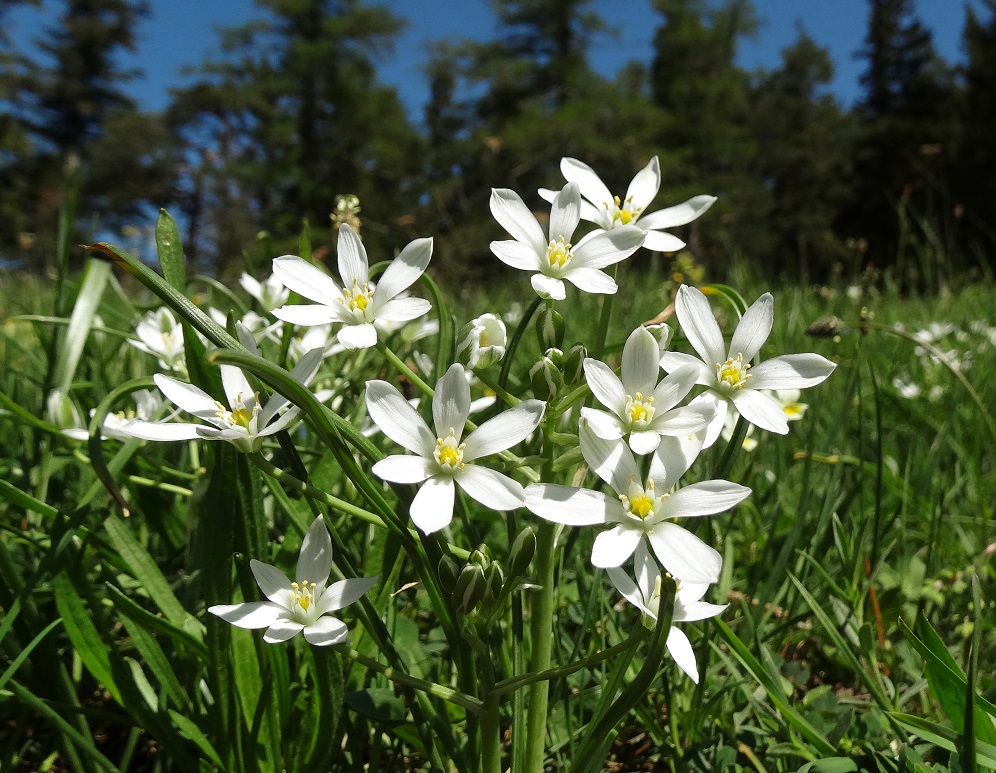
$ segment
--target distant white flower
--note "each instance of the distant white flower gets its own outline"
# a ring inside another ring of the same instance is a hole
[[[238,627],[248,629],[266,628],[263,638],[266,643],[283,643],[301,632],[311,645],[326,646],[345,642],[348,634],[345,624],[331,614],[358,600],[376,583],[378,577],[344,579],[327,586],[332,566],[332,543],[323,519],[319,516],[313,523],[304,538],[296,567],[295,580],[291,581],[276,567],[254,559],[250,560],[250,567],[259,587],[269,601],[210,606],[209,612]]]
[[[145,389],[134,391],[135,409],[106,414],[101,430],[101,439],[113,438],[122,439],[132,437],[124,428],[131,421],[138,419],[150,419],[163,403],[159,395]],[[85,440],[90,436],[87,428],[70,428],[63,430],[63,434],[76,439]],[[94,415],[95,411],[91,410],[90,417]]]
[[[654,157],[631,181],[624,199],[613,195],[591,167],[573,158],[563,158],[560,167],[566,180],[578,184],[581,196],[586,200],[581,203],[580,218],[597,224],[600,232],[632,224],[646,232],[645,248],[663,252],[675,252],[686,246],[683,241],[663,230],[684,225],[695,220],[711,207],[717,197],[706,195],[696,196],[681,204],[649,213],[644,212],[660,190],[661,178],[658,157]],[[557,192],[542,188],[539,192],[544,200],[552,202]]]
[[[250,309],[239,319],[237,324],[241,324],[256,337],[260,339],[268,339],[278,343],[281,339],[283,324],[280,320],[274,322],[270,321]],[[210,317],[223,328],[227,326],[229,314],[215,307],[209,307],[207,311]]]
[[[276,275],[272,274],[264,280],[260,282],[247,273],[242,273],[239,282],[243,289],[251,296],[257,300],[265,311],[270,311],[285,304],[289,296],[289,291]]]
[[[625,259],[644,243],[644,232],[633,226],[625,226],[589,237],[573,246],[571,240],[580,220],[580,193],[576,183],[568,183],[553,201],[547,236],[534,216],[515,192],[508,189],[492,189],[490,205],[493,216],[515,239],[491,242],[491,249],[500,260],[513,268],[535,272],[531,279],[532,287],[541,297],[562,300],[566,297],[564,278],[583,291],[593,293],[614,294],[618,289],[614,280],[601,269]]]
[[[466,352],[468,360],[467,367],[472,370],[478,368],[486,368],[500,361],[505,353],[507,342],[507,335],[506,328],[500,317],[494,314],[486,313],[473,320],[469,323],[467,331],[458,348],[458,353]]]
[[[147,313],[137,325],[135,331],[139,341],[129,339],[129,343],[140,350],[158,357],[160,366],[165,370],[170,370],[182,373],[186,372],[182,327],[168,308],[164,307]]]
[[[835,364],[815,353],[782,355],[752,366],[751,362],[770,334],[773,321],[773,299],[770,293],[763,294],[744,314],[736,328],[728,350],[708,300],[698,289],[682,285],[679,289],[675,303],[676,314],[687,339],[700,358],[671,351],[662,354],[661,364],[665,371],[672,372],[690,364],[698,368],[697,383],[709,388],[708,398],[718,407],[714,424],[722,428],[729,403],[751,423],[763,429],[780,434],[788,434],[788,424],[784,410],[766,391],[803,388],[819,384],[833,372]]]
[[[300,335],[296,335],[291,338],[288,350],[288,360],[292,363],[296,363],[308,352],[314,349],[321,349],[326,357],[346,351],[346,347],[338,343],[332,332],[331,324],[308,327]]]
[[[545,404],[537,400],[527,400],[485,422],[461,442],[464,427],[471,409],[470,390],[463,367],[454,363],[437,383],[432,402],[435,433],[396,388],[387,382],[375,380],[366,382],[367,411],[385,435],[414,454],[390,456],[376,463],[372,471],[383,479],[397,483],[423,483],[409,509],[412,520],[423,533],[432,533],[447,526],[452,519],[456,484],[482,504],[499,511],[514,509],[524,504],[523,487],[516,481],[501,473],[473,463],[476,459],[505,450],[522,441],[536,429],[543,416]]]
[[[892,381],[893,385],[902,397],[906,399],[916,399],[921,393],[921,387],[907,377],[905,378],[895,377]]]
[[[732,442],[738,420],[736,413],[727,412],[723,427],[720,434],[727,443]],[[758,446],[758,441],[751,436],[756,428],[752,425],[748,424],[742,443],[742,449],[747,452],[753,451]],[[711,445],[708,437],[705,445]]]
[[[317,267],[299,257],[287,255],[273,259],[273,272],[286,287],[318,305],[285,305],[272,311],[276,317],[292,324],[307,326],[339,323],[344,326],[338,331],[338,341],[350,349],[367,348],[375,345],[378,337],[376,322],[407,322],[427,314],[431,306],[428,300],[399,296],[419,278],[427,266],[432,253],[432,239],[418,239],[406,246],[387,268],[376,285],[369,278],[369,265],[366,250],[359,238],[346,223],[338,231],[338,266],[343,288]]]
[[[599,438],[581,422],[580,433],[582,454],[589,467],[616,492],[617,496],[597,491],[552,484],[532,484],[526,488],[526,506],[538,516],[557,523],[576,526],[605,524],[611,527],[596,536],[591,558],[593,566],[604,568],[621,566],[645,537],[671,576],[692,582],[714,582],[719,578],[722,562],[720,554],[690,532],[673,522],[677,518],[711,515],[732,508],[750,494],[750,489],[727,481],[708,480],[673,490],[679,479],[691,465],[701,447],[701,439],[664,437],[652,459],[648,478],[643,479],[632,453],[622,440],[607,441]]]
[[[661,596],[662,578],[657,564],[651,557],[642,541],[637,547],[634,556],[635,582],[622,568],[614,567],[607,570],[611,581],[623,596],[643,613],[643,622],[646,627],[654,628],[658,618]],[[671,623],[692,622],[706,619],[720,614],[728,605],[718,605],[700,601],[708,588],[709,583],[694,583],[682,580],[678,582]],[[693,650],[687,636],[672,624],[665,643],[669,653],[683,672],[697,684],[699,680],[697,666]]]
[[[160,374],[154,375],[154,380],[164,395],[180,408],[213,426],[166,422],[153,422],[136,419],[127,423],[121,430],[131,436],[154,441],[189,440],[199,438],[229,441],[244,453],[259,452],[265,438],[287,427],[297,416],[300,410],[297,406],[287,407],[290,400],[274,392],[264,406],[260,406],[258,396],[251,388],[242,371],[235,366],[221,365],[222,382],[228,403],[227,407],[197,387]],[[322,363],[323,351],[316,348],[303,357],[289,374],[301,384],[308,385]]]
[[[715,414],[715,407],[710,405],[678,406],[695,384],[698,370],[689,366],[678,370],[658,383],[660,372],[660,351],[658,341],[647,328],[639,327],[630,334],[623,349],[620,379],[606,364],[591,358],[585,358],[583,365],[588,385],[596,399],[609,409],[609,413],[591,408],[582,408],[581,413],[594,433],[603,439],[612,440],[629,435],[629,447],[637,454],[648,454],[656,450],[662,435],[680,436],[696,432],[708,425]]]
[[[780,390],[773,390],[772,395],[773,398],[783,410],[787,421],[797,421],[803,418],[809,406],[807,404],[799,402],[801,393],[799,389],[782,389]]]

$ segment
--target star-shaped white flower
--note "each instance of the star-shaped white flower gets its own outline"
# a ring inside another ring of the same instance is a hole
[[[659,612],[662,581],[660,570],[644,544],[640,542],[634,553],[635,582],[622,568],[614,567],[607,570],[612,582],[622,595],[642,612],[644,625],[650,628],[655,626]],[[729,605],[718,605],[700,601],[708,588],[708,583],[695,583],[679,580],[672,617],[672,623],[700,621],[720,614]],[[678,666],[697,684],[699,679],[694,652],[686,635],[678,628],[672,625],[667,636],[666,647]]]
[[[251,296],[257,300],[265,311],[270,311],[285,304],[289,295],[289,291],[281,280],[274,273],[261,282],[257,280],[249,274],[244,272],[240,277],[239,282],[243,289]]]
[[[375,380],[366,383],[367,408],[372,419],[388,437],[414,454],[390,456],[376,463],[372,471],[383,479],[397,483],[423,483],[409,509],[412,520],[423,533],[429,534],[447,526],[452,519],[456,483],[475,500],[499,512],[523,506],[524,496],[521,484],[501,473],[472,463],[479,458],[505,450],[522,441],[536,429],[542,419],[546,404],[538,400],[527,400],[485,422],[464,439],[462,435],[471,408],[470,389],[462,364],[453,364],[437,383],[432,402],[434,432],[396,388],[387,382]]]
[[[296,567],[296,580],[290,581],[278,568],[254,559],[249,563],[258,585],[269,601],[210,606],[209,612],[238,627],[249,629],[267,628],[262,638],[268,643],[283,642],[302,632],[309,643],[320,647],[342,643],[347,639],[347,626],[331,614],[357,600],[376,583],[377,577],[346,579],[327,586],[332,566],[332,540],[320,516],[313,523],[304,538]]]
[[[135,409],[106,414],[101,429],[101,439],[113,438],[118,439],[126,439],[132,437],[125,429],[128,423],[136,419],[149,419],[159,408],[162,404],[162,400],[159,395],[145,389],[134,391]],[[75,439],[84,440],[88,439],[89,433],[88,428],[63,428],[62,433]],[[96,412],[91,409],[90,417]]]
[[[625,259],[643,244],[644,232],[634,226],[626,226],[585,238],[574,246],[571,241],[580,220],[581,197],[576,183],[568,183],[553,200],[547,237],[539,223],[517,194],[509,189],[492,189],[490,205],[493,216],[515,239],[491,242],[491,249],[500,260],[513,268],[536,272],[531,279],[532,287],[541,297],[562,300],[566,297],[564,278],[586,293],[614,294],[618,288],[613,279],[601,269]]]
[[[148,312],[136,326],[135,332],[138,337],[138,341],[131,340],[127,341],[137,349],[152,354],[158,358],[162,369],[186,373],[182,327],[168,308],[164,307]]]
[[[580,431],[581,453],[592,470],[616,492],[616,496],[593,490],[550,484],[533,484],[526,488],[526,505],[533,513],[553,522],[575,526],[605,524],[611,526],[596,537],[591,558],[593,565],[600,568],[621,566],[645,537],[669,573],[683,580],[709,583],[718,580],[722,562],[720,554],[690,532],[673,522],[675,518],[711,515],[731,508],[750,495],[750,489],[727,481],[713,480],[696,483],[674,490],[675,484],[691,465],[701,447],[701,439],[664,437],[652,459],[648,478],[642,479],[633,454],[623,440],[601,440],[582,421]]]
[[[685,336],[699,357],[670,351],[661,356],[661,366],[669,373],[692,364],[697,370],[696,383],[708,387],[710,391],[704,400],[716,405],[717,412],[707,434],[714,440],[725,422],[728,405],[732,404],[747,421],[763,429],[780,434],[788,434],[788,420],[782,407],[766,390],[798,389],[818,385],[832,373],[836,365],[820,355],[813,353],[781,355],[752,366],[751,362],[769,336],[773,321],[773,296],[766,292],[746,311],[736,327],[728,350],[708,300],[698,289],[682,285],[679,289],[675,303],[676,314]]]
[[[580,217],[597,225],[599,229],[607,231],[626,225],[634,225],[647,233],[643,246],[649,249],[664,252],[674,252],[683,248],[686,243],[662,229],[681,226],[693,221],[709,209],[716,200],[714,196],[698,195],[681,204],[648,213],[644,212],[659,192],[661,181],[659,159],[655,156],[631,181],[624,199],[613,195],[591,167],[573,158],[563,158],[560,167],[566,180],[578,183],[583,201],[581,205]],[[538,192],[546,201],[553,201],[557,191],[542,189]]]
[[[431,306],[427,300],[411,297],[398,297],[419,278],[427,266],[432,254],[432,239],[418,239],[406,246],[387,268],[376,285],[369,278],[369,264],[365,248],[357,235],[347,224],[342,224],[338,234],[338,270],[343,283],[342,287],[320,269],[299,257],[287,255],[273,259],[273,272],[286,287],[318,305],[285,305],[273,310],[274,317],[293,324],[307,326],[339,323],[343,326],[338,333],[338,341],[350,349],[369,348],[378,341],[376,322],[407,322],[427,314]]]
[[[656,451],[662,435],[679,436],[696,432],[708,425],[716,411],[709,405],[677,406],[695,384],[697,369],[690,367],[680,369],[658,383],[660,372],[660,351],[657,339],[643,326],[630,333],[623,350],[620,379],[605,363],[586,357],[583,365],[589,387],[596,398],[609,409],[609,413],[591,408],[583,408],[581,413],[594,433],[605,440],[613,440],[629,435],[629,446],[635,453],[643,455]]]
[[[197,438],[228,441],[247,454],[259,451],[265,438],[287,427],[297,416],[300,409],[296,406],[287,407],[290,400],[275,392],[262,407],[259,403],[258,396],[251,388],[243,372],[237,366],[221,365],[222,382],[228,403],[227,407],[197,387],[160,374],[154,375],[154,380],[164,395],[178,407],[213,426],[166,422],[153,422],[136,419],[127,423],[120,430],[131,436],[154,441],[189,440]],[[321,366],[323,349],[314,349],[301,358],[289,375],[306,387]],[[250,352],[259,353],[248,330],[238,325],[239,338]]]

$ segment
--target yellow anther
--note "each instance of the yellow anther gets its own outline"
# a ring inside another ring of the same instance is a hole
[[[566,243],[562,235],[556,240],[551,240],[548,247],[547,256],[550,266],[554,268],[563,268],[572,260],[573,256],[570,243]]]
[[[747,371],[751,367],[749,363],[744,363],[742,353],[740,353],[735,360],[730,356],[725,363],[717,364],[717,370],[720,381],[724,382],[729,386],[735,388],[743,388],[746,382],[751,376]]]
[[[649,497],[645,495],[631,498],[629,508],[632,513],[644,520],[653,513],[653,500]]]
[[[634,396],[626,395],[627,404],[626,409],[632,424],[636,424],[649,422],[653,417],[654,413],[654,409],[652,405],[653,400],[653,396],[644,397],[642,393],[638,392]]]
[[[232,412],[231,417],[232,422],[241,426],[248,430],[249,428],[252,417],[252,413],[243,407]]]

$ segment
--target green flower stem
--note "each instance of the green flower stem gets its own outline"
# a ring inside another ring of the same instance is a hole
[[[346,657],[361,664],[367,668],[380,674],[389,680],[398,684],[415,689],[462,707],[468,711],[478,716],[483,715],[485,704],[480,700],[474,697],[440,684],[417,678],[403,672],[385,665],[344,645],[340,645],[336,648]]]
[[[509,406],[513,407],[521,402],[521,399],[516,397],[510,393],[503,387],[492,379],[482,370],[473,370],[479,380]]]
[[[644,627],[629,638],[609,648],[572,663],[540,672],[534,672],[506,679],[496,684],[492,693],[500,696],[538,682],[546,682],[567,676],[580,670],[595,665],[624,651],[646,636],[648,632]]]
[[[605,345],[610,319],[614,304],[615,294],[611,294],[603,297],[602,307],[597,330],[595,343],[590,356],[597,360],[601,360],[604,352]],[[613,280],[616,278],[619,264],[615,263],[606,271]]]
[[[530,621],[530,665],[533,672],[542,672],[550,669],[553,635],[554,577],[555,562],[554,548],[556,524],[544,521],[538,527],[535,560],[537,589],[532,598]],[[542,771],[545,754],[545,745],[549,691],[549,681],[541,680],[530,684],[526,733],[525,771]]]
[[[191,489],[145,477],[136,475],[129,475],[125,477],[129,482],[146,487],[157,488],[163,491],[189,497],[193,493]],[[91,459],[76,448],[73,453],[74,457],[87,467],[91,466]]]
[[[543,299],[537,296],[527,309],[515,330],[508,344],[499,377],[498,384],[504,391],[507,387],[507,383],[515,353],[520,343],[528,324],[543,301]]]
[[[387,358],[396,369],[400,372],[427,397],[431,399],[434,393],[433,389],[424,381],[399,357],[381,341],[378,340],[377,345],[378,350]]]
[[[732,436],[716,469],[712,476],[714,479],[725,479],[729,474],[737,457],[739,452],[743,447],[743,443],[747,433],[749,422],[741,415],[739,417]]]

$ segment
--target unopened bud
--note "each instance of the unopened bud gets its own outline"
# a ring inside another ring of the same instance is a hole
[[[504,323],[497,315],[491,313],[482,315],[469,323],[464,331],[458,351],[465,358],[469,369],[486,368],[499,362],[505,354],[507,343],[507,333]]]
[[[658,343],[659,354],[663,355],[668,349],[669,345],[674,333],[673,329],[668,325],[664,323],[654,323],[656,324],[645,325],[646,329],[654,336]]]
[[[440,560],[437,568],[440,584],[443,590],[453,592],[461,569],[459,562],[453,556],[446,554]]]
[[[555,352],[558,360],[562,360],[562,353],[555,349],[550,349],[544,357],[530,368],[529,376],[534,395],[538,399],[547,401],[556,396],[563,384],[563,376],[550,354]]]
[[[459,576],[452,594],[453,607],[459,612],[465,614],[473,610],[483,597],[486,587],[484,570],[478,564],[469,564],[464,567]]]
[[[497,562],[493,562],[485,572],[485,590],[484,599],[486,604],[493,604],[498,600],[501,594],[504,583],[504,574],[500,566]]]
[[[536,550],[536,537],[532,527],[527,527],[519,533],[513,542],[510,550],[508,564],[511,577],[516,578],[523,576],[527,570]]]
[[[491,558],[490,551],[486,545],[482,545],[470,553],[469,559],[469,563],[475,564],[485,569],[491,562]]]
[[[537,337],[541,352],[553,348],[560,349],[563,345],[565,327],[562,315],[554,309],[544,307],[537,315],[535,321]]]
[[[579,383],[583,377],[583,364],[584,360],[587,356],[587,349],[581,344],[575,344],[567,353],[563,360],[562,371],[564,383],[569,386]]]
[[[61,429],[80,428],[84,426],[82,418],[75,404],[67,394],[58,389],[54,389],[47,399],[47,411],[49,420]]]

